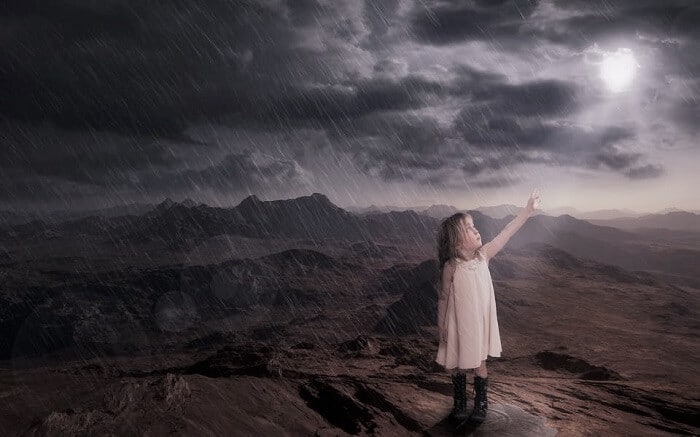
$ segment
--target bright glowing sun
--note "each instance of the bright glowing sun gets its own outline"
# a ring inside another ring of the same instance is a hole
[[[631,83],[635,75],[638,64],[631,50],[627,49],[619,49],[615,52],[606,54],[601,64],[601,68],[600,73],[601,77],[610,91],[615,92],[619,92],[625,90]]]

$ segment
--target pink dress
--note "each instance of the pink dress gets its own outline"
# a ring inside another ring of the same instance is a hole
[[[499,357],[502,350],[499,331],[493,282],[490,274],[488,258],[479,251],[479,257],[466,261],[458,259],[451,284],[445,289],[448,294],[445,318],[445,323],[447,330],[447,340],[440,343],[435,361],[447,369],[471,369],[479,367],[488,356]]]

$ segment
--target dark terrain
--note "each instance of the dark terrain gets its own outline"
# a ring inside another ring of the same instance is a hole
[[[355,215],[335,206],[321,194],[267,203],[252,196],[233,209],[167,202],[141,215],[91,216],[68,221],[37,221],[0,227],[0,363],[0,427],[6,435],[102,435],[107,434],[258,435],[448,435],[452,388],[448,375],[432,361],[437,350],[434,238],[440,219],[410,211]],[[519,435],[635,435],[698,434],[700,398],[698,371],[700,237],[691,231],[656,232],[600,226],[568,216],[539,216],[532,217],[490,266],[495,285],[504,356],[489,359],[491,416],[481,431],[484,435],[502,419],[522,415],[531,421]],[[509,221],[473,212],[476,225],[487,242]]]

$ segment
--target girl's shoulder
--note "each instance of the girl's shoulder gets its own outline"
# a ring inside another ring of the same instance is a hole
[[[481,263],[489,261],[484,252],[480,248],[476,253],[475,257],[469,260],[466,260],[458,257],[451,259],[458,267],[460,266],[473,267]]]
[[[487,260],[487,257],[483,249],[483,247],[482,247],[478,249],[477,250],[474,258],[468,260],[458,257],[451,258],[448,262],[453,261],[451,262],[462,263],[467,263],[477,261],[483,261]]]

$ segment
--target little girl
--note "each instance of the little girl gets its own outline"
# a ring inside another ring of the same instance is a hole
[[[487,411],[487,375],[486,362],[487,356],[500,357],[501,345],[493,284],[488,265],[490,259],[494,257],[529,218],[540,205],[539,190],[534,190],[529,198],[526,207],[491,241],[482,246],[480,232],[475,228],[471,215],[459,212],[445,219],[441,224],[438,235],[438,258],[440,267],[438,313],[439,347],[435,361],[451,372],[454,391],[454,406],[450,416],[461,421],[468,418],[466,392],[466,370],[475,369],[474,383],[475,395],[471,419],[476,422],[484,422]]]

